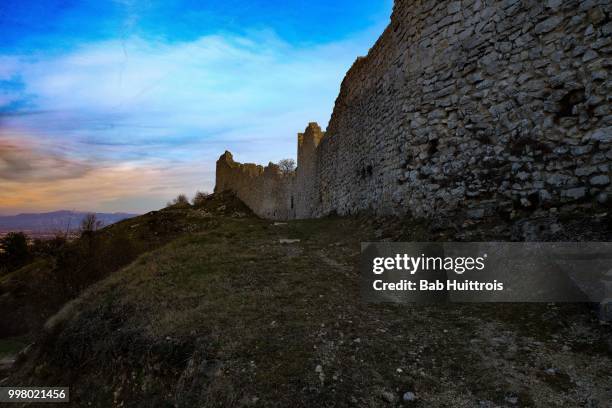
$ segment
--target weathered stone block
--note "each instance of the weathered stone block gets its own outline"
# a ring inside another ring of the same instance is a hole
[[[595,141],[597,141],[603,143],[612,143],[612,126],[610,127],[603,128],[597,130],[592,133],[590,138]]]
[[[585,197],[587,191],[585,187],[578,187],[576,188],[568,189],[562,191],[562,196],[573,200],[577,200]]]
[[[596,175],[598,176],[591,177],[589,181],[591,185],[596,186],[605,186],[609,184],[610,184],[610,178],[606,175]]]
[[[534,31],[537,34],[542,34],[547,33],[553,30],[559,26],[563,22],[563,17],[558,15],[550,17],[536,25]]]

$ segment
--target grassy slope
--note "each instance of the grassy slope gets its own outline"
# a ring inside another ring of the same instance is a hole
[[[0,340],[7,337],[26,336],[37,332],[48,318],[59,310],[71,295],[63,293],[62,274],[71,275],[69,270],[54,267],[56,260],[49,258],[43,258],[7,275],[0,277],[0,317]],[[162,246],[176,238],[207,227],[216,221],[207,215],[208,207],[219,205],[214,197],[200,209],[188,210],[175,207],[149,213],[142,216],[125,220],[107,227],[97,232],[98,254],[104,270],[102,277],[128,264],[141,254]],[[226,207],[219,214],[230,215],[236,211],[249,212],[242,203],[221,197]],[[100,278],[95,276],[90,279],[94,281]]]
[[[179,210],[186,219],[204,219],[188,232],[160,249],[144,254],[128,267],[91,288],[52,319],[34,351],[23,358],[10,383],[70,384],[74,406],[175,406],[389,406],[398,403],[406,390],[417,393],[417,406],[490,406],[518,401],[518,405],[573,406],[611,399],[612,359],[610,352],[610,329],[598,326],[592,313],[582,306],[469,305],[435,306],[365,305],[360,302],[357,269],[359,242],[380,237],[380,227],[358,218],[335,218],[277,224],[248,216],[238,217],[227,211],[212,217],[198,210]],[[293,245],[279,244],[280,238],[298,238],[302,241]]]

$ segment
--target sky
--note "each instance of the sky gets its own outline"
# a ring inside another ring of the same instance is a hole
[[[213,190],[215,161],[227,149],[239,161],[265,164],[296,156],[296,136],[313,120],[326,128],[343,77],[357,57],[365,55],[389,22],[393,0],[281,0],[182,0],[0,0],[0,215],[65,209],[107,212],[145,212],[160,208],[176,194]]]

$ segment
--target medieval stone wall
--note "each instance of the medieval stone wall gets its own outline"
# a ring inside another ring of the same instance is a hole
[[[292,209],[291,196],[295,175],[282,173],[279,167],[271,163],[266,167],[253,164],[243,164],[235,162],[231,153],[226,151],[219,159],[216,166],[216,181],[215,192],[232,191],[250,208],[258,215],[265,218],[283,220],[297,217]]]
[[[476,219],[492,215],[508,215],[515,211],[563,211],[579,205],[603,205],[611,201],[612,130],[610,60],[612,45],[611,1],[607,0],[508,0],[498,1],[476,0],[396,0],[391,23],[366,57],[358,59],[345,78],[325,135],[312,124],[299,139],[298,169],[293,181],[283,183],[279,212],[291,218],[319,217],[332,212],[347,214],[368,209],[383,214],[409,212],[417,216],[432,217],[461,214]],[[238,181],[223,186],[233,190],[242,182]],[[305,135],[318,135],[306,142]]]

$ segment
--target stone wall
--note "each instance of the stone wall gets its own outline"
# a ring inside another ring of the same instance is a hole
[[[397,0],[390,24],[366,57],[357,60],[345,78],[325,135],[312,124],[299,139],[298,169],[294,180],[283,184],[283,196],[280,213],[299,218],[322,216],[334,212],[346,214],[369,209],[381,214],[411,213],[419,217],[462,216],[477,219],[493,215],[510,215],[517,211],[563,211],[577,206],[608,205],[611,199],[612,115],[610,111],[612,30],[610,18],[612,7],[610,0],[587,0],[419,1]],[[295,203],[287,210],[287,197]],[[224,183],[226,188],[237,189],[234,185]]]
[[[291,193],[294,189],[293,185],[295,174],[283,174],[278,166],[271,163],[266,167],[253,164],[241,164],[234,161],[231,153],[226,151],[219,159],[216,166],[216,181],[215,192],[232,191],[250,208],[258,215],[265,218],[283,220],[297,217],[292,209]]]

